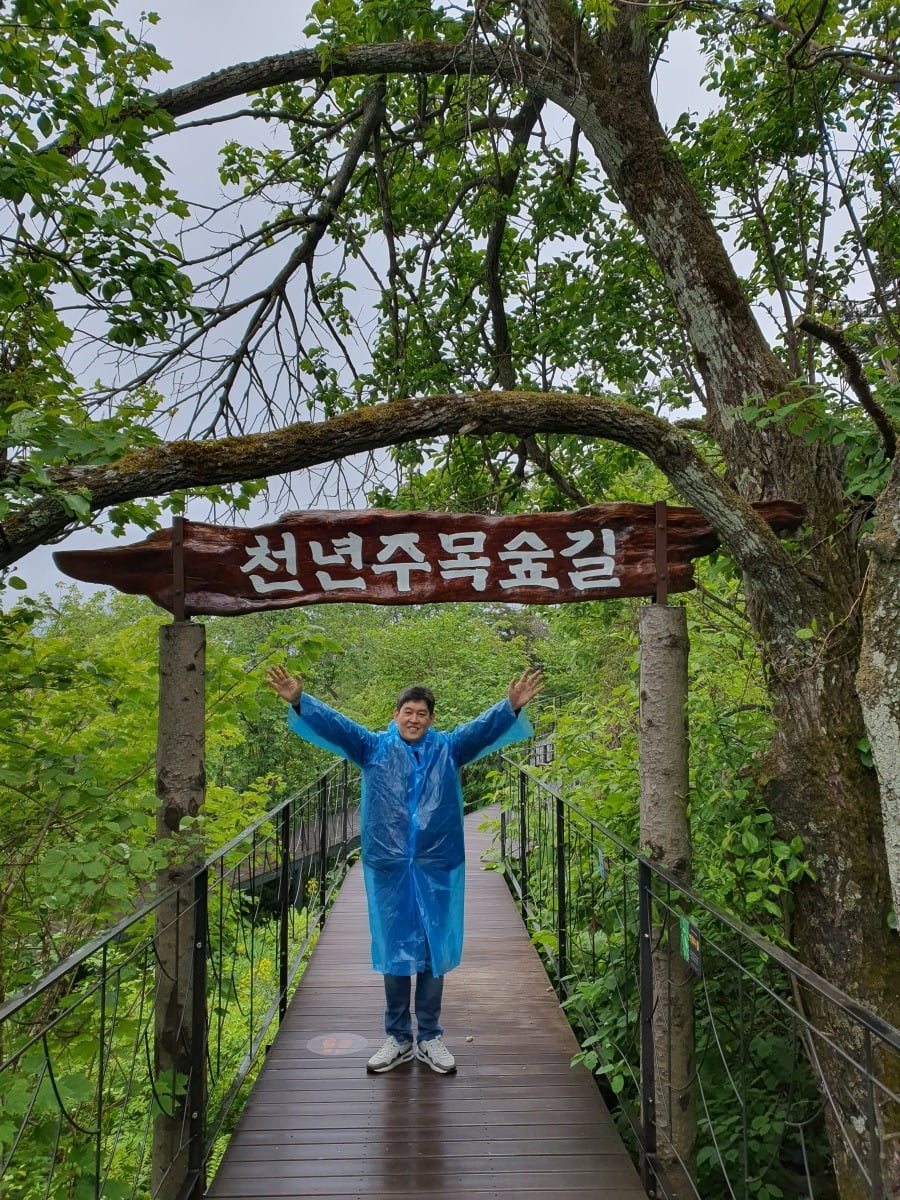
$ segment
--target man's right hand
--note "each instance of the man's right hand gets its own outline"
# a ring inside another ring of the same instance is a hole
[[[303,681],[301,676],[292,676],[283,665],[279,664],[268,667],[266,674],[266,681],[279,696],[289,704],[294,705],[300,700],[303,690]]]

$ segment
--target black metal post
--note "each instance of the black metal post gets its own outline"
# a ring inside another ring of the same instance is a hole
[[[341,762],[341,793],[342,797],[341,806],[342,819],[341,823],[342,835],[342,846],[341,851],[342,861],[346,861],[349,838],[349,762],[344,758]]]
[[[742,1048],[738,1077],[741,1097],[747,1094],[746,1076],[747,1072],[748,1050],[745,1034],[744,974],[742,949],[743,939],[735,935],[733,957],[737,967],[738,1030],[739,1044]],[[742,1200],[749,1200],[749,1136],[747,1108],[743,1106],[741,1125],[741,1174],[743,1178]]]
[[[567,970],[567,919],[565,821],[564,805],[561,797],[557,796],[555,800],[556,820],[556,864],[557,886],[557,926],[558,948],[558,989],[561,999],[565,993],[563,978]]]
[[[281,810],[280,829],[280,847],[279,924],[279,1021],[284,1018],[287,1008],[288,965],[288,956],[291,896],[291,822],[290,817],[292,801],[287,801]]]
[[[880,1200],[884,1194],[882,1180],[881,1153],[881,1138],[879,1134],[874,1087],[874,1064],[870,1030],[863,1025],[863,1058],[866,1074],[866,1120],[869,1143],[869,1196],[874,1200]]]
[[[328,781],[324,776],[319,779],[319,821],[320,835],[319,858],[319,922],[320,928],[324,926],[327,889],[328,833]]]
[[[639,913],[639,983],[641,1038],[641,1123],[642,1145],[641,1163],[643,1184],[649,1195],[655,1195],[655,1174],[652,1168],[652,1158],[657,1150],[655,1107],[656,1076],[654,1054],[653,1019],[654,992],[652,944],[652,882],[650,867],[643,861],[638,863]]]
[[[500,852],[501,862],[506,863],[507,820],[506,810],[501,808],[500,819]]]
[[[527,919],[528,878],[527,855],[527,823],[526,819],[527,797],[527,776],[519,770],[519,833],[520,837],[519,856],[521,905],[523,920]]]
[[[105,1043],[106,1035],[106,1008],[108,977],[108,944],[104,943],[102,951],[101,960],[101,986],[100,999],[98,1065],[97,1080],[97,1108],[95,1154],[95,1172],[94,1189],[97,1200],[101,1199],[103,1174],[102,1167],[102,1159],[105,1069],[107,1056]]]
[[[208,1039],[207,1008],[208,912],[208,868],[204,868],[194,879],[194,918],[192,960],[192,1028],[189,1102],[190,1108],[189,1129],[188,1174],[191,1181],[190,1200],[202,1200],[206,1190],[205,1168],[206,1152],[205,1143],[207,1092],[207,1045]]]

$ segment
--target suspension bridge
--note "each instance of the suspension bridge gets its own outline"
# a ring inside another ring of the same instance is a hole
[[[440,1077],[415,1060],[384,1075],[367,1075],[365,1061],[383,1039],[380,1020],[383,1007],[382,979],[368,968],[368,929],[360,867],[351,869],[207,1193],[214,1200],[299,1196],[468,1198],[505,1197],[639,1200],[647,1195],[588,1070],[569,1066],[579,1048],[501,874],[483,869],[492,844],[479,813],[467,817],[466,945],[463,965],[447,977],[443,1018],[459,1072]]]
[[[343,763],[266,815],[198,867],[175,909],[178,980],[158,952],[168,897],[157,897],[0,1007],[0,1194],[4,1200],[266,1200],[283,1197],[503,1199],[683,1200],[830,1200],[837,1195],[832,1164],[836,1140],[856,1196],[885,1200],[881,1169],[885,1106],[900,1104],[890,1084],[900,1066],[900,1034],[778,948],[672,879],[528,770],[503,760],[497,811],[467,816],[467,933],[463,965],[448,977],[443,1016],[459,1073],[440,1077],[418,1061],[372,1077],[364,1064],[381,1039],[382,979],[371,971],[358,848],[358,781]],[[671,1074],[670,984],[650,950],[662,931],[691,958],[697,1032],[688,1087]],[[160,1028],[156,993],[173,993],[184,999],[179,1069],[164,1077],[152,1064]],[[688,1159],[673,1120],[689,1089],[697,1117]],[[829,1053],[843,1064],[838,1085],[816,1070]]]

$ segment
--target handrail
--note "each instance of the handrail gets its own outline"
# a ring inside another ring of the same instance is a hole
[[[835,1177],[852,1195],[883,1200],[884,1166],[900,1109],[900,1032],[789,953],[680,881],[530,770],[503,756],[499,840],[501,861],[527,924],[584,1048],[580,1057],[596,1074],[608,1100],[632,1126],[646,1189],[651,1196],[712,1200],[831,1194]],[[675,992],[684,983],[697,1032],[695,1042],[684,1042]],[[672,1068],[675,1060],[688,1066],[680,1075]],[[696,1108],[695,1125],[683,1118]]]
[[[639,863],[645,864],[655,877],[680,894],[694,906],[706,912],[719,922],[729,927],[756,948],[802,980],[807,985],[839,1007],[895,1049],[900,1051],[900,1031],[854,999],[778,945],[766,939],[740,919],[699,894],[660,865],[620,838],[616,834],[569,799],[561,796],[557,785],[549,784],[537,777],[532,771],[504,755],[504,761],[528,777],[534,786],[556,800],[560,800],[568,809]]]
[[[186,874],[182,882],[159,893],[63,959],[36,981],[17,991],[0,1004],[0,1023],[12,1016],[21,1005],[33,999],[95,954],[104,945],[119,938],[132,926],[151,913],[218,863],[223,861],[244,842],[298,801],[296,794],[282,801],[205,859],[203,863]],[[341,772],[342,762],[335,762],[310,787],[319,786],[319,779],[327,779]]]
[[[288,999],[359,839],[359,773],[339,761],[304,790],[280,802],[185,875],[183,883],[158,893],[0,1006],[0,1192],[23,1200],[67,1193],[77,1181],[80,1194],[99,1199],[113,1190],[121,1197],[201,1200],[206,1169],[232,1108],[256,1066],[272,1022],[284,1016]],[[179,998],[181,1019],[154,1012],[154,994],[163,976],[170,994]],[[153,1130],[167,1120],[175,1136],[171,1156],[154,1153]],[[176,1042],[175,1068],[161,1069],[155,1059],[160,1033]],[[163,943],[174,938],[176,953],[171,959]]]

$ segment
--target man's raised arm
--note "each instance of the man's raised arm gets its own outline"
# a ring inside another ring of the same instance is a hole
[[[532,735],[533,729],[522,708],[543,689],[543,677],[540,669],[526,669],[519,678],[511,681],[508,690],[508,696],[471,721],[459,726],[450,735],[457,763],[464,765],[505,746]]]
[[[345,758],[358,765],[362,765],[372,736],[364,727],[304,691],[302,677],[292,675],[280,664],[267,668],[266,682],[289,706],[288,723],[293,732],[304,740]]]

